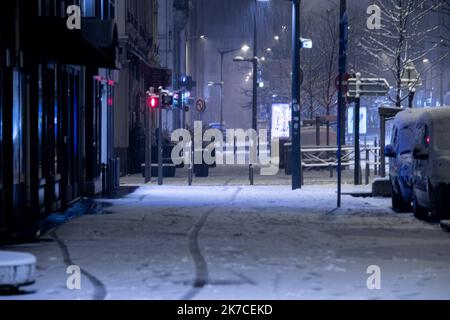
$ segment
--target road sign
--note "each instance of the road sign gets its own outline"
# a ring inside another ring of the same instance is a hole
[[[198,99],[195,104],[197,112],[201,113],[205,112],[206,108],[206,103],[204,99]]]
[[[347,73],[346,72],[343,76],[342,83],[343,94],[345,95],[348,91],[349,87],[348,86],[348,82],[351,77],[351,75]],[[339,90],[339,75],[338,75],[335,80],[335,84],[336,90]]]
[[[349,86],[347,95],[350,97],[369,96],[383,96],[388,94],[390,88],[388,83],[386,79],[382,78],[350,78],[348,82]]]
[[[415,67],[414,63],[410,60],[406,62],[406,64],[401,77],[401,82],[402,86],[407,88],[412,89],[422,86],[422,81],[420,75]]]

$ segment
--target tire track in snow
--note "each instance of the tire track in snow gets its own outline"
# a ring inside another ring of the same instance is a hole
[[[93,300],[103,300],[106,298],[107,292],[105,285],[101,281],[91,274],[84,269],[80,267],[81,273],[90,281],[94,288]],[[67,246],[63,240],[58,237],[56,230],[52,230],[49,234],[51,238],[53,238],[60,248],[61,252],[62,252],[63,260],[66,266],[76,265],[71,259],[69,250]]]
[[[209,275],[208,266],[206,260],[201,251],[199,244],[199,234],[202,229],[206,223],[209,216],[216,210],[225,204],[221,204],[209,210],[205,213],[199,219],[190,230],[188,234],[188,247],[194,264],[195,270],[195,277],[193,282],[192,287],[180,300],[190,300],[194,298],[202,289],[205,286],[210,282]],[[234,201],[239,193],[243,189],[239,186],[233,194],[231,200],[225,203],[230,203]]]

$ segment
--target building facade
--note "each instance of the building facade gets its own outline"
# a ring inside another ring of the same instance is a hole
[[[97,194],[113,187],[115,173],[113,148],[114,116],[114,95],[118,64],[118,40],[115,22],[115,0],[60,1],[56,0],[16,0],[4,2],[0,15],[0,116],[0,187],[1,191],[0,212],[0,239],[33,237],[38,229],[37,222],[52,212],[65,210],[74,201],[83,195]],[[81,30],[71,30],[66,26],[67,19],[66,10],[69,5],[78,5],[82,8]]]

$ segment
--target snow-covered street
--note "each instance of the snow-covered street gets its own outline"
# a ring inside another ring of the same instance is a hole
[[[343,197],[343,208],[335,210],[335,185],[307,186],[303,190],[291,191],[288,186],[167,186],[142,185],[128,188],[129,192],[118,198],[95,201],[96,213],[79,217],[46,234],[36,243],[11,246],[1,249],[30,252],[38,258],[37,282],[20,295],[12,296],[18,299],[288,299],[450,299],[450,234],[443,232],[438,226],[418,221],[410,214],[396,214],[390,208],[390,199]],[[82,269],[81,290],[67,290],[66,265],[77,265]],[[367,286],[367,267],[376,265],[381,268],[381,290],[369,290]],[[0,299],[13,298],[5,295]]]

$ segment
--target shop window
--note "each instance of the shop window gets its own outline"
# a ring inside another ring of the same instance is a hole
[[[13,154],[13,174],[14,184],[19,184],[24,181],[23,140],[23,128],[22,124],[23,116],[23,106],[22,77],[19,71],[15,70],[13,73],[13,94],[12,125]]]

